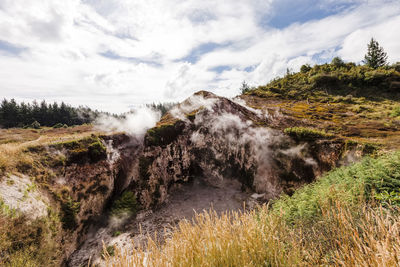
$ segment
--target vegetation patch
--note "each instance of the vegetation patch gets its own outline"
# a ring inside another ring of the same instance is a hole
[[[326,131],[311,128],[299,127],[293,127],[289,128],[285,128],[284,133],[290,136],[299,141],[310,141],[318,139],[327,138],[331,138],[335,137],[331,134],[324,132]]]
[[[275,212],[280,213],[286,221],[292,223],[301,220],[314,220],[322,215],[321,210],[326,207],[339,200],[349,205],[356,206],[361,204],[364,200],[369,201],[381,201],[385,203],[390,202],[394,204],[399,203],[397,198],[400,191],[400,152],[396,152],[392,154],[385,155],[375,159],[368,157],[360,162],[348,167],[343,167],[330,172],[317,181],[298,190],[291,197],[287,196],[283,196],[273,204]]]
[[[55,266],[60,264],[59,258],[60,256],[60,246],[57,240],[57,221],[52,220],[52,218],[41,218],[31,221],[23,215],[11,210],[0,200],[0,266]]]
[[[169,144],[174,141],[177,137],[177,136],[181,134],[184,127],[183,123],[184,122],[178,121],[173,124],[163,124],[159,126],[152,128],[148,130],[145,138],[145,142],[147,146],[165,146]]]
[[[138,206],[135,194],[133,192],[129,191],[125,191],[117,200],[115,200],[112,206],[111,210],[111,214],[118,216],[126,215],[131,216],[135,216],[138,209]]]
[[[68,161],[70,163],[84,163],[88,161],[92,162],[96,162],[103,159],[107,158],[107,152],[106,148],[98,136],[92,134],[92,136],[78,140],[74,140],[63,142],[57,143],[50,146],[60,150],[67,149]]]
[[[78,213],[80,209],[80,202],[73,201],[70,197],[66,201],[62,201],[61,204],[61,217],[60,219],[62,223],[63,228],[66,230],[72,230],[76,228],[77,226],[77,220],[76,216]]]
[[[395,106],[390,115],[392,117],[399,117],[400,115],[400,106]]]

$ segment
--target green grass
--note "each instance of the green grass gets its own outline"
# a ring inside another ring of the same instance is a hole
[[[344,202],[352,206],[360,205],[362,201],[377,201],[383,204],[391,203],[394,204],[399,204],[400,184],[400,152],[396,152],[375,159],[367,157],[360,162],[347,167],[342,167],[328,173],[317,181],[298,190],[291,197],[285,196],[274,202],[273,209],[277,212],[282,213],[286,221],[290,222],[314,220],[320,216],[322,208],[326,207],[339,200]]]

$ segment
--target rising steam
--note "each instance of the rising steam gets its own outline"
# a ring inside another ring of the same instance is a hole
[[[148,129],[154,127],[161,116],[160,112],[146,107],[142,107],[133,111],[132,113],[128,113],[121,118],[117,118],[110,116],[106,116],[104,115],[97,118],[94,124],[97,129],[101,131],[110,132],[125,132],[129,135],[137,137],[143,137]]]

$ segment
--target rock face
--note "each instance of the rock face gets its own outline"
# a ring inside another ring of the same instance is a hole
[[[67,233],[64,237],[66,246],[64,250],[65,254],[65,259],[69,259],[71,254],[88,238],[89,230],[94,225],[100,226],[108,224],[105,215],[106,210],[114,198],[127,188],[135,175],[135,167],[137,170],[138,160],[138,156],[141,152],[143,147],[141,141],[123,134],[116,134],[109,136],[101,136],[100,138],[107,149],[105,157],[99,160],[91,161],[84,160],[69,164],[64,170],[61,180],[63,185],[70,189],[69,196],[70,201],[66,203],[77,203],[76,210],[72,211],[74,215],[63,228]],[[61,203],[61,212],[68,215],[74,207],[70,204],[66,206]],[[71,267],[76,265],[68,260],[64,264]]]
[[[286,119],[278,113],[270,114],[249,108],[240,103],[202,91],[190,98],[175,108],[154,128],[149,130],[145,138],[144,152],[139,161],[139,176],[136,182],[136,189],[139,195],[141,204],[145,209],[156,206],[164,202],[168,195],[168,190],[172,184],[185,182],[198,176],[203,178],[209,185],[218,187],[224,179],[236,179],[240,181],[243,190],[248,189],[264,195],[267,200],[276,197],[283,192],[290,194],[298,187],[313,180],[323,172],[337,165],[341,159],[346,144],[340,139],[324,139],[302,142],[291,138],[274,127]]]

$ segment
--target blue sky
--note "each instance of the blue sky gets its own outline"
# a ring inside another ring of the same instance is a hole
[[[230,97],[238,94],[243,79],[251,85],[265,84],[269,80],[285,73],[287,68],[297,71],[303,63],[318,64],[328,62],[335,56],[340,56],[346,61],[360,62],[365,54],[367,42],[373,35],[386,50],[392,63],[400,60],[400,36],[397,31],[400,25],[400,2],[388,0],[231,0],[222,1],[200,0],[46,0],[39,1],[0,0],[0,96],[25,101],[45,99],[49,101],[65,101],[74,105],[87,105],[94,108],[115,112],[122,112],[133,106],[152,102],[179,101],[199,90],[210,90],[217,94]]]

